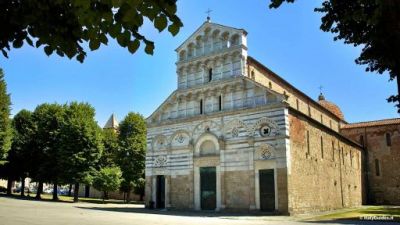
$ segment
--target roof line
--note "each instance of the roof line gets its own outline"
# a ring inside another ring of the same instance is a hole
[[[264,65],[252,57],[250,56],[246,57],[253,63],[257,66],[274,76],[277,79],[285,85],[292,89],[299,94],[306,98],[309,102],[313,103],[316,107],[328,114],[332,116],[340,121],[347,123],[345,120],[343,120],[328,110],[322,106],[317,102],[306,94],[295,87],[287,81],[281,77]]]
[[[349,123],[342,127],[341,129],[357,128],[364,127],[369,127],[378,126],[391,125],[400,124],[400,118],[388,118],[386,119],[375,120],[369,121],[364,121],[352,123]]]
[[[243,31],[245,35],[247,35],[247,31],[241,28],[230,27],[225,25],[217,24],[219,23],[209,22],[206,21],[202,23],[192,34],[181,43],[175,50],[176,51],[180,48],[190,39],[206,24],[212,24],[223,27],[231,29],[240,30],[238,31]]]

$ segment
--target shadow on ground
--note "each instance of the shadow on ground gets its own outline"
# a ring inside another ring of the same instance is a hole
[[[21,200],[34,201],[53,202],[70,203],[74,203],[72,200],[73,197],[67,196],[59,196],[59,200],[52,200],[51,198],[45,197],[47,195],[43,194],[42,196],[44,196],[40,199],[35,198],[35,196],[22,196],[13,194],[13,195],[0,194],[0,197],[16,199]],[[96,204],[143,204],[143,202],[137,201],[130,201],[130,203],[126,203],[122,200],[118,200],[112,199],[106,200],[89,198],[79,198],[79,202],[89,203]],[[69,199],[64,199],[67,198]]]
[[[76,208],[92,210],[109,211],[113,212],[132,213],[154,214],[159,215],[181,216],[204,217],[251,217],[274,216],[280,216],[276,213],[258,212],[226,212],[204,211],[199,211],[177,210],[175,209],[171,210],[147,209],[143,207],[139,208],[133,207],[94,207],[76,206]]]

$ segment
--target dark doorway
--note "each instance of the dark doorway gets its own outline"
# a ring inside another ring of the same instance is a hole
[[[200,185],[201,209],[204,210],[215,210],[216,208],[216,168],[214,167],[201,167],[200,170]]]
[[[165,177],[162,175],[158,175],[156,181],[156,208],[165,208]]]
[[[90,187],[91,186],[87,185],[85,187],[85,197],[88,198],[89,198],[90,194]]]
[[[259,174],[260,192],[260,209],[263,211],[274,211],[275,209],[275,191],[274,174],[274,170],[272,169],[268,169],[264,170],[259,170]]]

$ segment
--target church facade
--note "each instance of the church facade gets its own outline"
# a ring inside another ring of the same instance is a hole
[[[247,31],[206,21],[183,43],[177,49],[177,88],[156,110],[147,120],[148,127],[146,163],[146,207],[177,208],[199,210],[250,211],[255,210],[270,211],[288,214],[327,210],[361,205],[363,193],[362,158],[362,145],[340,134],[340,125],[346,123],[340,109],[321,95],[318,101],[312,99],[247,54]]]

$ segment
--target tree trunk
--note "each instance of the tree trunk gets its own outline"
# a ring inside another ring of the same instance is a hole
[[[53,187],[53,196],[52,200],[55,201],[59,200],[58,199],[58,186],[57,182],[54,182]]]
[[[141,192],[140,195],[140,201],[143,201],[144,195],[145,194]]]
[[[13,180],[10,178],[8,178],[7,183],[7,195],[10,196],[12,195],[12,184]]]
[[[74,188],[74,200],[72,201],[77,202],[78,202],[79,198],[78,200],[79,194],[79,183],[75,183]]]
[[[127,194],[126,202],[129,203],[130,201],[130,195],[131,191],[128,191]]]
[[[70,196],[71,198],[72,194],[72,184],[69,184],[68,196]]]
[[[43,182],[41,181],[39,181],[37,189],[36,197],[34,198],[39,199],[41,199],[41,194],[43,190]]]
[[[25,188],[25,177],[22,177],[21,180],[21,197],[24,197],[26,195],[24,194]]]

